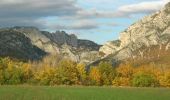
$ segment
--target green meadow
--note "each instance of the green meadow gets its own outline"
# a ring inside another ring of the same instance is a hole
[[[107,87],[94,87],[68,86],[51,87],[47,86],[0,86],[0,100],[170,100],[170,89],[166,88],[129,88]]]

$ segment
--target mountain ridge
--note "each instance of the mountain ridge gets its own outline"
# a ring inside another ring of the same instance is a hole
[[[64,56],[62,57],[68,58],[74,61],[79,62],[83,61],[84,60],[81,60],[89,56],[87,55],[93,53],[97,55],[98,55],[98,50],[100,46],[100,45],[88,40],[83,40],[79,39],[74,35],[72,34],[70,35],[63,31],[56,31],[55,33],[51,33],[46,31],[41,31],[37,28],[35,27],[17,26],[16,27],[6,28],[1,28],[0,30],[0,34],[2,39],[0,41],[1,44],[5,45],[5,43],[3,43],[3,31],[5,31],[8,33],[13,32],[13,34],[8,34],[7,38],[8,37],[12,37],[10,36],[14,34],[14,35],[19,34],[23,36],[18,36],[18,38],[22,38],[24,43],[24,39],[27,38],[28,38],[30,43],[29,42],[29,47],[31,47],[30,45],[31,45],[42,50],[43,51],[47,54],[53,55],[60,54]],[[7,44],[6,45],[7,48],[3,48],[7,50],[8,50],[8,46],[11,46]],[[86,61],[87,63],[90,62],[87,58]],[[3,54],[4,50],[0,55]],[[8,56],[10,56],[11,55],[5,54]],[[13,41],[14,43],[18,41]],[[45,56],[43,55],[38,55],[41,56]],[[33,55],[35,54],[31,54],[29,55]],[[25,38],[21,37],[24,36]],[[13,56],[14,58],[16,57],[14,56]],[[17,55],[16,58],[18,58]],[[21,49],[20,47],[19,49]],[[29,57],[28,59],[30,59]],[[33,59],[32,57],[31,59]],[[1,46],[2,48],[2,45]],[[24,54],[23,55],[24,57]]]
[[[145,17],[137,22],[133,24],[128,28],[124,31],[120,33],[120,38],[116,41],[120,41],[120,44],[118,45],[113,41],[108,42],[104,45],[100,49],[99,51],[104,53],[106,58],[108,57],[108,58],[112,55],[111,59],[120,60],[124,60],[128,58],[135,58],[135,56],[137,56],[132,53],[142,47],[147,48],[154,45],[165,45],[166,43],[166,48],[168,49],[170,42],[170,2],[163,8],[163,9],[155,13]],[[138,53],[145,53],[141,50],[139,50]]]
[[[52,33],[45,31],[41,31],[37,28],[33,27],[26,27],[22,26],[22,27],[18,26],[9,28],[4,28],[0,29],[0,33],[1,37],[0,44],[1,47],[6,47],[6,49],[3,48],[0,55],[1,55],[7,50],[8,50],[11,43],[5,45],[3,35],[2,35],[4,31],[8,33],[12,32],[14,34],[20,38],[25,39],[22,41],[27,41],[29,47],[27,47],[30,51],[28,52],[33,52],[33,55],[37,55],[40,56],[36,58],[42,58],[40,57],[44,56],[43,52],[47,54],[54,55],[59,54],[63,56],[63,58],[68,58],[74,61],[84,63],[91,65],[96,64],[101,61],[110,61],[114,63],[128,59],[132,59],[139,58],[139,57],[144,58],[144,53],[147,51],[144,49],[154,46],[159,46],[159,48],[165,50],[169,50],[170,46],[170,2],[166,4],[164,8],[159,11],[155,13],[145,17],[133,24],[125,30],[124,31],[120,33],[120,37],[118,40],[110,41],[105,44],[102,46],[92,41],[88,40],[86,40],[78,39],[76,35],[72,34],[67,34],[66,32],[62,31],[57,31]],[[16,44],[16,48],[17,46],[17,41],[12,41],[15,45],[12,47],[14,48]],[[9,34],[9,37],[12,37],[12,34]],[[21,43],[22,46],[27,45]],[[16,34],[22,34],[21,36]],[[37,47],[38,51],[35,50]],[[158,49],[157,47],[157,51],[159,51]],[[18,49],[18,53],[19,55],[19,51]],[[41,56],[41,52],[42,50],[42,54]],[[29,59],[31,58],[30,56]]]

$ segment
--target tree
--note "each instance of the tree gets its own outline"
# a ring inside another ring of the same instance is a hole
[[[91,81],[91,84],[94,85],[101,85],[101,74],[98,68],[96,67],[92,67],[90,70],[89,77]]]
[[[76,66],[79,76],[78,74],[79,78],[79,82],[81,82],[78,84],[85,85],[86,83],[87,75],[86,68],[85,64],[82,64],[81,63],[77,64],[77,68]]]
[[[24,63],[22,66],[21,71],[22,69],[23,75],[23,81],[26,83],[31,81],[29,80],[32,80],[34,72],[33,74],[33,70],[32,67],[30,63]]]
[[[142,87],[153,87],[158,86],[159,82],[158,84],[158,80],[156,80],[156,79],[153,75],[145,73],[141,72],[143,73],[137,73],[134,75],[133,82],[133,86]]]
[[[4,76],[5,84],[22,84],[23,82],[23,74],[21,68],[21,63],[18,63],[10,61],[7,63],[7,67],[4,71]]]
[[[159,81],[161,86],[166,87],[170,87],[170,70],[167,70],[164,74],[160,76]]]
[[[170,87],[170,71],[166,72],[164,77],[165,77],[166,86],[169,87]]]
[[[134,71],[134,69],[131,64],[122,64],[115,70],[117,70],[118,76],[122,77],[131,78],[132,78]]]
[[[130,63],[126,64],[122,64],[118,67],[116,69],[117,74],[116,77],[112,82],[112,84],[118,86],[116,85],[121,86],[130,86],[131,84],[132,76],[133,78],[134,69]]]
[[[115,72],[114,68],[113,68],[111,63],[107,62],[100,62],[98,66],[99,68],[99,70],[101,74],[101,80],[103,85],[111,85],[112,83],[112,81],[115,77]]]
[[[37,80],[40,85],[56,85],[57,82],[55,81],[56,73],[56,69],[51,67],[45,67],[43,68],[37,72],[36,72],[34,76],[35,80]]]
[[[58,71],[59,69],[58,73],[59,71],[59,77],[61,80],[61,84],[69,85],[78,84],[79,74],[77,69],[76,68],[77,64],[74,62],[70,60],[62,60],[59,64]]]

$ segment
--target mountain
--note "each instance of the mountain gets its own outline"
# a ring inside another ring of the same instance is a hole
[[[92,61],[90,60],[98,59],[100,58],[98,52],[100,45],[88,40],[85,40],[77,39],[77,37],[73,34],[70,35],[63,31],[57,31],[53,33],[52,33],[45,31],[41,31],[38,29],[34,27],[22,27],[16,26],[18,27],[5,28],[1,28],[0,31],[0,56],[8,56],[20,59],[24,58],[25,59],[30,60],[39,59],[46,55],[54,55],[59,54],[66,58],[72,59],[73,60],[77,62],[83,62],[88,63]],[[91,55],[95,55],[96,56],[92,58]]]
[[[78,41],[77,37],[73,34],[70,35],[63,31],[56,31],[55,33],[45,32],[47,31],[42,31],[42,35],[43,34],[48,38],[55,43],[59,45],[62,45],[66,43],[66,44],[71,46],[76,47],[78,46]]]
[[[120,61],[125,60],[130,58],[133,59],[140,58],[138,57],[144,58],[146,53],[146,49],[150,48],[154,46],[160,47],[158,48],[160,49],[157,48],[155,53],[159,56],[158,50],[159,51],[161,50],[168,51],[170,47],[170,3],[168,3],[163,9],[151,15],[145,17],[132,25],[124,31],[120,33],[120,37],[119,40],[113,41],[108,42],[101,47],[99,51],[105,54],[103,58],[101,60],[107,60],[109,59],[113,61]],[[152,51],[152,49],[149,50]],[[150,54],[149,51],[148,54]]]
[[[62,57],[71,59],[77,62],[80,62],[92,65],[100,62],[101,61],[111,61],[116,64],[117,63],[129,59],[133,59],[137,60],[139,59],[146,62],[151,61],[159,61],[163,62],[161,59],[167,58],[166,54],[170,55],[169,51],[170,45],[170,2],[164,8],[157,12],[151,15],[145,17],[132,25],[124,31],[120,33],[120,36],[118,40],[110,41],[102,46],[95,43],[93,41],[78,39],[76,35],[72,34],[68,34],[63,31],[49,32],[45,31],[41,31],[34,27],[22,27],[0,28],[0,56],[7,56],[27,60],[35,60],[40,59],[47,55],[54,55],[58,54],[63,56]]]
[[[13,57],[23,60],[28,60],[26,59],[35,60],[40,59],[47,54],[45,53],[47,52],[45,52],[39,48],[33,45],[32,44],[30,39],[28,38],[23,34],[14,30],[7,30],[3,29],[5,30],[0,30],[0,56],[3,57],[10,56],[8,57]]]

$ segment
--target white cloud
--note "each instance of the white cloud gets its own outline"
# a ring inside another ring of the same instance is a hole
[[[77,11],[78,12],[74,15],[76,16],[67,16],[62,18],[75,19],[75,18],[78,19],[83,19],[94,18],[92,19],[99,18],[116,18],[125,17],[127,18],[131,16],[131,15],[140,14],[148,14],[153,13],[159,10],[164,7],[165,4],[169,1],[170,1],[170,0],[156,0],[152,1],[154,0],[145,1],[141,0],[142,2],[137,3],[128,5],[124,5],[119,7],[115,10],[99,10],[95,8],[90,9],[86,9],[85,11],[85,9]],[[90,0],[92,1],[85,0],[84,2],[86,1],[90,3],[94,3],[94,5],[102,3],[105,4],[103,3],[108,3],[109,1],[113,3],[114,1],[114,0],[112,1],[108,0],[104,1],[106,0],[99,0],[99,2],[96,1],[98,0]]]
[[[163,6],[170,0],[156,0],[154,1],[150,1],[138,3],[137,4],[125,5],[118,8],[117,13],[124,15],[138,14],[141,13],[150,13],[155,12],[161,9],[162,7],[163,9]]]
[[[93,29],[97,28],[99,23],[96,23],[95,19],[101,18],[103,19],[121,17],[128,17],[135,14],[146,13],[151,13],[156,11],[163,7],[169,0],[150,0],[146,1],[140,0],[140,3],[128,5],[125,5],[117,8],[117,10],[113,9],[107,10],[103,10],[95,8],[91,8],[91,9],[84,8],[77,4],[77,0],[1,0],[0,5],[0,26],[13,26],[18,25],[20,26],[25,25],[34,26],[38,26],[41,28],[47,27],[48,28],[53,27],[51,28],[62,29],[69,29],[67,30],[74,29],[79,30],[83,29],[86,30]],[[43,18],[50,17],[52,16],[57,17],[62,21],[72,20],[75,23],[69,23],[66,25],[62,25],[57,23],[55,24],[47,25],[48,22],[44,21]],[[93,5],[102,4],[105,6],[108,6],[104,4],[109,4],[110,4],[114,6],[114,2],[118,2],[120,0],[85,0],[82,2],[87,2]]]

